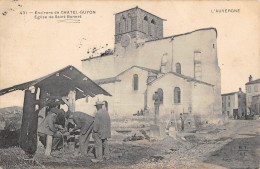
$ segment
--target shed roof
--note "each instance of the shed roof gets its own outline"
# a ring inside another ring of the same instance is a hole
[[[99,94],[103,94],[108,96],[112,96],[110,94],[98,85],[85,75],[73,66],[68,66],[64,68],[52,73],[40,78],[24,83],[0,90],[0,96],[5,94],[11,92],[18,90],[23,90],[27,89],[32,86],[39,87],[47,92],[51,95],[56,96],[67,96],[70,90],[76,90],[76,99],[85,98],[83,97],[89,96],[93,97]]]
[[[104,84],[113,83],[117,81],[121,81],[116,79],[118,78],[114,77],[110,77],[112,78],[107,78],[95,80],[95,84],[96,83],[99,85]]]

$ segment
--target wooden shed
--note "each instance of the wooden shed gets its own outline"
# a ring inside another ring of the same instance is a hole
[[[25,90],[23,109],[23,114],[21,130],[20,139],[20,146],[27,154],[34,155],[37,149],[37,137],[38,115],[39,111],[55,100],[55,101],[59,100],[60,104],[65,103],[60,99],[66,96],[70,104],[69,108],[73,113],[75,110],[75,101],[82,98],[89,97],[94,97],[97,95],[102,94],[107,96],[111,96],[110,94],[77,69],[72,66],[67,66],[67,67],[40,78],[24,83],[20,84],[4,89],[0,90],[0,96],[17,90]]]

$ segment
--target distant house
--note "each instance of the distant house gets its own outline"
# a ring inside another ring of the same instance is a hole
[[[260,94],[254,96],[252,96],[251,109],[251,111],[255,114],[256,114],[260,115]]]
[[[242,91],[240,87],[238,92],[237,92],[228,93],[220,95],[222,96],[222,113],[227,115],[227,116],[231,117],[233,116],[233,112],[237,112],[239,117],[245,116],[246,110],[246,94],[243,92]]]
[[[246,96],[247,108],[249,112],[252,111],[253,111],[252,113],[256,114],[260,114],[260,102],[259,98],[260,92],[260,78],[255,80],[253,80],[253,78],[250,74],[249,78],[249,82],[248,82],[245,84],[246,88]]]

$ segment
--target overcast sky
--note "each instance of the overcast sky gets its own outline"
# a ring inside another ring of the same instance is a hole
[[[35,1],[1,1],[0,4],[0,76],[0,89],[8,87],[38,78],[71,64],[81,70],[81,59],[88,57],[87,52],[88,48],[103,46],[109,43],[109,47],[113,48],[114,38],[114,14],[121,11],[137,6],[162,18],[168,20],[164,22],[164,36],[168,36],[187,32],[202,28],[215,27],[218,32],[218,57],[222,75],[222,93],[237,91],[240,86],[243,90],[250,74],[256,79],[260,77],[259,36],[259,13],[260,9],[259,2],[255,1],[249,1],[245,2],[237,1],[222,1],[218,2],[204,1],[191,1],[187,2],[175,1],[169,1],[161,2],[157,1],[149,2],[125,2],[113,1],[109,2],[59,1]],[[38,20],[34,18],[35,11],[43,11],[47,12],[62,11],[69,11],[95,11],[95,14],[90,14],[82,15],[80,23],[70,23],[58,22],[58,19],[42,19]],[[23,102],[23,92],[14,92],[0,97],[0,107],[12,106],[15,105],[22,106]],[[211,13],[215,9],[240,9],[240,13]],[[24,15],[20,14],[21,10],[28,13]]]

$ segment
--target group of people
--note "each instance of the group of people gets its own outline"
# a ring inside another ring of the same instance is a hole
[[[88,149],[91,133],[95,143],[95,159],[90,160],[95,163],[102,161],[104,159],[108,160],[110,158],[108,141],[107,139],[111,137],[111,122],[110,117],[108,113],[108,103],[105,101],[101,102],[97,101],[95,105],[97,110],[95,113],[94,117],[87,114],[83,112],[75,111],[77,112],[72,112],[68,109],[67,113],[63,109],[59,109],[58,106],[52,108],[48,111],[47,115],[43,121],[39,124],[38,131],[39,141],[44,145],[45,149],[45,155],[49,156],[52,150],[55,150],[63,148],[63,142],[65,136],[76,131],[80,130],[79,145],[80,151],[77,155],[88,155]],[[62,113],[65,118],[66,124],[62,123],[59,123],[59,117]],[[67,124],[72,124],[73,128],[67,127],[66,123]],[[61,99],[66,103],[65,98]]]

